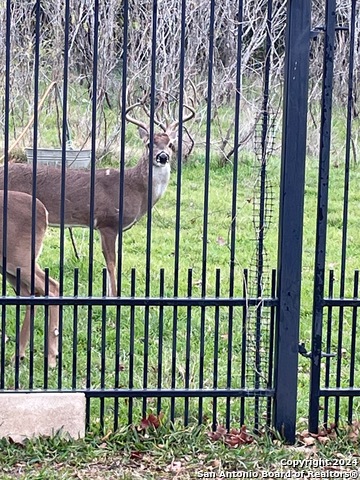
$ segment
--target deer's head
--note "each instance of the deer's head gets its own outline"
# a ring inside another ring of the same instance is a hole
[[[154,121],[164,132],[154,134],[153,141],[153,155],[152,162],[155,167],[164,167],[168,165],[172,155],[175,150],[173,142],[177,139],[177,135],[179,123],[180,122],[176,121],[167,125],[159,124],[158,120],[155,117]],[[136,125],[139,127],[139,134],[146,146],[150,149],[150,135],[148,126],[143,122],[129,115],[129,112],[136,107],[144,107],[144,98],[138,102],[128,107],[125,113],[127,121]],[[195,116],[195,111],[191,106],[183,105],[190,111],[189,115],[183,118],[183,124]]]
[[[172,154],[174,151],[173,141],[176,139],[177,134],[176,130],[170,130],[163,133],[158,133],[154,135],[153,142],[153,155],[152,162],[154,167],[162,168],[169,164],[171,159]],[[139,134],[144,143],[150,152],[150,136],[148,130],[143,126],[139,127]]]

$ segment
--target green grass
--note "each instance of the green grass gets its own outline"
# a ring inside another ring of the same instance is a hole
[[[178,428],[170,429],[164,425],[157,430],[149,430],[145,432],[133,427],[122,428],[115,434],[110,433],[103,437],[90,435],[84,440],[68,442],[57,436],[52,439],[40,439],[28,441],[22,446],[11,444],[5,440],[0,441],[0,475],[2,479],[25,478],[29,480],[44,480],[77,478],[96,479],[161,479],[180,478],[184,479],[197,478],[215,478],[209,476],[215,474],[217,478],[223,478],[224,472],[243,472],[243,475],[275,476],[277,472],[321,471],[324,476],[329,471],[323,467],[316,469],[316,462],[337,461],[350,466],[340,468],[342,474],[355,471],[358,467],[356,454],[357,445],[350,442],[345,435],[341,435],[325,444],[319,442],[307,447],[300,442],[293,447],[287,447],[280,441],[269,436],[255,437],[252,443],[242,445],[237,448],[230,448],[222,440],[212,441],[207,434],[208,430],[204,427]],[[300,461],[313,462],[305,468],[295,463]]]
[[[201,296],[204,177],[204,163],[200,160],[184,168],[182,181],[179,286],[179,296],[187,296],[188,268],[193,270],[192,296]],[[222,273],[221,296],[227,296],[229,289],[228,277],[230,253],[228,246],[228,238],[231,221],[232,194],[231,190],[232,172],[231,167],[220,170],[212,166],[209,193],[207,294],[213,297],[215,285],[215,269],[220,268]],[[165,269],[165,296],[173,296],[175,210],[176,206],[176,173],[172,178],[166,197],[154,208],[153,217],[151,272],[151,294],[157,296],[159,292],[159,273],[161,268]],[[246,160],[242,165],[241,176],[248,178],[238,193],[237,237],[240,245],[236,257],[236,295],[242,295],[242,268],[246,266],[253,255],[255,243],[248,240],[252,216],[252,206],[251,202],[253,165]],[[129,296],[131,268],[136,268],[136,295],[144,296],[145,288],[146,218],[124,235],[122,295]],[[80,273],[79,295],[87,295],[88,253],[88,231],[76,230],[76,237],[81,259],[78,264],[73,255],[68,236],[66,236],[65,295],[72,295],[73,268],[78,266]],[[134,388],[142,388],[144,347],[144,308],[138,306],[134,311]],[[159,309],[151,307],[149,311],[149,350],[148,387],[157,387],[158,367]],[[102,309],[94,307],[92,311],[92,343],[91,356],[92,374],[91,387],[100,388],[101,343],[102,333]],[[173,310],[165,307],[163,321],[163,341],[162,382],[164,387],[171,387],[171,374],[173,327]],[[106,312],[106,360],[105,386],[111,388],[114,383],[115,347],[116,308],[107,307]],[[71,388],[72,360],[73,308],[64,307],[63,349],[63,388]],[[120,374],[120,385],[127,385],[129,376],[130,331],[132,318],[130,308],[121,309]],[[178,387],[184,386],[187,318],[187,308],[177,308],[177,365],[175,374]],[[198,383],[201,313],[199,308],[192,308],[191,329],[190,387],[196,387]],[[79,329],[77,339],[78,359],[77,363],[78,375],[77,388],[85,388],[87,332],[88,310],[79,307]],[[219,387],[226,387],[227,357],[228,312],[225,308],[220,310],[219,377]],[[49,266],[52,277],[58,278],[59,229],[50,231],[41,259],[42,266]],[[39,313],[36,323],[35,338],[35,369],[34,388],[41,388],[43,382],[42,321]],[[94,282],[94,295],[102,295],[101,277],[104,264],[97,237],[95,241]],[[204,387],[212,387],[214,347],[212,342],[205,342],[205,357]],[[207,336],[213,335],[215,313],[213,308],[208,308],[205,317],[205,331]],[[240,371],[240,340],[235,336],[233,370]],[[28,385],[28,358],[20,367],[20,384],[23,389]],[[241,336],[242,309],[236,309],[234,313],[235,331]],[[7,388],[14,388],[14,372],[10,367],[7,371]],[[9,314],[8,336],[14,340],[14,318]],[[57,371],[49,373],[49,387],[55,388],[57,384]],[[126,417],[127,403],[121,400],[121,418]],[[177,415],[182,416],[183,400],[177,403]],[[14,344],[10,340],[7,354],[10,361]],[[208,398],[204,404],[208,415],[211,410],[211,402]],[[197,410],[196,401],[190,400],[193,416]],[[234,375],[233,386],[240,386],[240,377]],[[136,412],[139,416],[140,402],[135,400]],[[111,419],[112,401],[108,405],[107,412]],[[163,403],[164,409],[168,403],[165,399]],[[219,401],[220,407],[225,402]]]
[[[190,164],[183,167],[181,182],[180,256],[178,273],[179,296],[188,296],[188,270],[192,269],[192,296],[201,296],[204,214],[204,159],[198,152]],[[215,269],[221,269],[221,296],[229,296],[230,231],[232,220],[232,192],[233,172],[230,165],[220,169],[213,159],[210,170],[209,195],[207,226],[208,231],[206,293],[209,297],[215,295]],[[248,154],[240,158],[237,188],[235,296],[243,296],[243,268],[249,268],[253,272],[256,247],[253,219],[254,211],[254,199],[258,194],[256,161]],[[153,210],[151,258],[151,295],[159,295],[160,268],[165,270],[164,296],[173,297],[177,175],[174,171],[166,194]],[[315,161],[309,161],[307,166],[304,225],[303,288],[302,306],[301,338],[310,348],[315,230],[317,171]],[[122,296],[130,296],[131,269],[136,268],[136,296],[143,296],[145,291],[146,217],[123,236]],[[341,189],[344,172],[341,165],[331,169],[330,185],[327,265],[339,273],[342,220],[342,198]],[[87,295],[88,263],[88,230],[75,229],[76,242],[81,258],[79,262],[74,257],[68,234],[66,232],[65,252],[64,295],[73,295],[73,268],[79,268],[79,295]],[[271,157],[268,166],[268,182],[273,191],[272,211],[265,237],[266,257],[266,275],[269,280],[271,268],[276,268],[279,174],[279,157]],[[352,270],[359,266],[359,254],[354,241],[357,235],[356,207],[360,193],[356,187],[360,175],[359,168],[354,167],[351,172],[348,247],[347,294],[351,295]],[[134,386],[140,388],[142,384],[142,370],[144,350],[144,308],[138,307],[133,311],[135,336],[134,351]],[[100,387],[101,340],[103,311],[99,306],[92,309],[92,387]],[[116,307],[108,307],[103,315],[106,320],[106,365],[105,386],[113,386],[114,379]],[[158,347],[159,309],[151,307],[149,311],[149,386],[155,387],[158,373]],[[191,357],[190,362],[191,386],[195,387],[198,381],[201,315],[200,308],[194,307],[191,313]],[[187,308],[177,308],[177,386],[183,386],[186,348]],[[122,385],[128,384],[131,312],[129,306],[121,310],[121,334],[120,353],[122,369],[120,376]],[[170,387],[173,326],[173,310],[164,307],[163,364],[163,386]],[[215,308],[207,308],[205,316],[205,387],[212,387],[214,350],[213,344]],[[226,387],[228,335],[228,308],[219,308],[219,387]],[[73,308],[64,307],[64,324],[63,387],[71,387],[71,365]],[[85,387],[87,308],[79,307],[78,354],[78,387]],[[40,262],[43,267],[48,266],[52,276],[58,279],[59,229],[50,229]],[[242,309],[234,309],[233,370],[232,386],[239,386],[241,362]],[[43,325],[39,315],[36,323],[35,340],[35,387],[41,388],[43,379],[41,348]],[[95,234],[93,295],[102,295],[102,271],[104,264],[98,236]],[[300,359],[300,385],[308,382],[308,360]],[[21,368],[21,387],[26,388],[28,374],[28,361]],[[14,340],[14,315],[9,314],[8,336]],[[12,389],[14,375],[12,369],[7,369],[7,386]],[[251,360],[247,367],[248,386],[252,387],[252,368]],[[50,386],[56,387],[56,372],[50,372]],[[268,312],[265,312],[263,337],[267,336]],[[344,347],[349,352],[351,336],[344,337]],[[251,282],[248,287],[249,295],[257,295]],[[351,320],[351,312],[346,312],[346,328]],[[8,351],[9,359],[13,345],[10,340]],[[303,410],[299,403],[301,415],[306,415],[306,406]],[[269,281],[264,292],[269,294]],[[339,287],[336,277],[335,290]]]
[[[114,387],[115,369],[120,369],[120,386],[128,386],[130,371],[129,351],[133,350],[133,380],[135,389],[143,386],[145,308],[121,308],[120,335],[120,365],[115,365],[116,319],[116,307],[94,307],[92,311],[91,374],[91,388]],[[180,297],[188,295],[188,270],[192,269],[192,296],[199,297],[202,292],[202,245],[204,205],[204,159],[198,154],[192,163],[184,166],[182,173],[180,256],[178,275]],[[211,161],[209,189],[206,294],[212,297],[215,293],[215,269],[221,269],[221,296],[229,296],[229,234],[231,226],[233,172],[231,166],[219,168]],[[243,268],[250,268],[250,281],[254,279],[256,242],[253,222],[254,200],[258,188],[256,162],[247,155],[241,158],[238,177],[236,232],[235,296],[243,296]],[[160,269],[165,269],[164,297],[172,297],[174,292],[174,260],[177,174],[173,173],[167,193],[153,210],[151,258],[151,295],[159,296]],[[310,350],[311,329],[317,175],[316,163],[309,161],[307,167],[305,200],[302,305],[300,338]],[[149,307],[148,388],[156,388],[160,368],[163,388],[171,388],[172,369],[174,313],[171,307],[163,308],[162,360],[159,364],[159,344],[160,312],[158,307]],[[199,380],[202,317],[200,307],[191,308],[191,343],[187,345],[188,312],[186,307],[179,307],[177,311],[176,356],[176,387],[185,387],[186,350],[189,345],[190,388],[197,388]],[[136,268],[135,294],[142,297],[145,293],[146,217],[123,236],[122,296],[129,296],[131,291],[131,269]],[[327,265],[336,271],[335,293],[338,291],[340,258],[342,201],[341,188],[344,173],[342,165],[331,168],[329,210]],[[266,264],[264,293],[269,294],[271,269],[276,267],[279,176],[279,158],[271,157],[268,166],[268,180],[273,192],[273,210],[265,236]],[[76,229],[75,236],[81,259],[76,262],[67,232],[65,248],[64,294],[73,295],[73,268],[79,268],[79,295],[87,295],[88,265],[88,230]],[[359,200],[359,169],[356,165],[351,171],[348,263],[346,293],[351,296],[353,269],[359,266],[359,253],[353,242],[357,235],[356,206]],[[89,317],[87,307],[78,307],[77,364],[77,389],[86,387],[87,337],[87,324]],[[67,389],[72,387],[73,307],[64,307],[63,334],[63,363],[62,386]],[[219,312],[218,387],[227,387],[229,329],[229,309],[222,307]],[[206,308],[204,320],[205,337],[204,348],[204,387],[213,387],[215,308]],[[243,308],[234,308],[233,316],[232,388],[241,387]],[[40,263],[50,268],[51,275],[58,279],[59,230],[53,229],[49,232]],[[44,317],[39,310],[35,332],[35,365],[34,388],[41,388],[43,384],[43,327]],[[348,385],[351,332],[351,309],[345,309],[341,385]],[[309,379],[309,360],[299,357],[299,417],[306,417]],[[254,353],[252,348],[255,332],[254,316],[256,307],[250,309],[248,321],[248,355],[246,361],[246,386],[254,388]],[[94,244],[94,295],[102,295],[102,271],[104,263],[97,234]],[[262,334],[262,375],[267,376],[267,341],[269,334],[269,312],[264,308]],[[14,311],[9,308],[7,357],[10,362],[14,347]],[[26,359],[20,369],[20,388],[27,388],[30,362]],[[240,400],[233,399],[232,403],[232,422],[239,422]],[[6,370],[6,388],[14,388],[14,370],[9,366]],[[101,384],[101,356],[102,338],[105,338],[105,376]],[[226,400],[218,399],[218,420],[223,422],[226,411]],[[246,418],[250,425],[253,420],[254,400],[248,399]],[[113,399],[106,402],[106,422],[112,423]],[[213,407],[211,399],[204,399],[204,415],[210,419]],[[119,400],[121,419],[127,419],[128,401]],[[190,419],[196,419],[198,400],[190,399]],[[335,313],[332,343],[332,351],[337,349],[337,318]],[[57,371],[50,371],[49,376],[49,388],[57,388]],[[95,425],[99,422],[98,401],[93,401],[92,419]],[[184,401],[176,401],[176,416],[183,417]],[[140,416],[141,400],[134,400],[134,418]],[[248,295],[256,296],[255,285],[249,281]],[[333,385],[336,363],[332,359],[330,377]],[[149,399],[149,409],[156,410],[156,400]],[[169,401],[163,400],[162,409],[168,413]],[[130,329],[134,328],[134,343],[130,339]],[[359,382],[359,373],[356,369],[355,381]],[[345,410],[346,399],[340,402]],[[260,384],[266,387],[266,381],[262,379]],[[355,399],[355,412],[359,408]]]
[[[262,437],[250,447],[233,450],[211,442],[194,428],[188,429],[178,426],[175,433],[165,426],[156,439],[143,437],[139,440],[135,431],[125,428],[103,443],[97,434],[100,422],[100,400],[92,400],[91,405],[91,436],[84,442],[66,444],[58,440],[30,443],[23,449],[7,444],[2,460],[11,478],[20,467],[29,478],[69,478],[78,470],[86,478],[134,478],[134,468],[140,468],[131,456],[131,450],[143,449],[148,460],[141,462],[151,473],[138,478],[156,478],[156,463],[165,471],[175,460],[187,464],[190,472],[183,471],[183,478],[219,458],[230,469],[243,464],[248,468],[268,468],[282,458],[306,455],[306,451],[283,449]],[[91,318],[91,388],[114,387],[115,370],[119,370],[120,387],[128,387],[132,359],[134,388],[143,388],[145,309],[122,307],[120,319],[120,365],[115,364],[116,307],[93,307]],[[186,350],[189,346],[190,388],[197,388],[199,383],[202,313],[199,307],[191,308],[190,345],[186,338],[189,317],[187,308],[179,307],[174,318],[174,309],[149,307],[148,388],[156,387],[160,368],[163,388],[171,388],[175,317],[177,322],[176,337],[176,387],[185,387]],[[188,295],[188,270],[192,269],[192,296],[199,297],[202,292],[205,164],[203,148],[198,147],[182,170],[181,185],[180,253],[178,274],[178,296]],[[216,148],[211,157],[207,227],[207,252],[206,295],[214,296],[216,268],[221,270],[221,297],[229,296],[230,233],[232,222],[232,195],[233,173],[231,164],[219,169]],[[236,213],[235,296],[243,297],[243,268],[249,268],[248,295],[256,296],[254,281],[256,245],[253,218],[257,208],[259,164],[252,153],[241,153],[237,183]],[[177,173],[173,172],[167,192],[153,210],[150,278],[152,296],[159,296],[160,269],[164,269],[164,295],[171,298],[174,293],[174,265]],[[314,274],[314,252],[316,235],[317,187],[317,159],[308,155],[306,174],[300,338],[310,351]],[[331,160],[326,267],[335,271],[334,294],[339,295],[341,256],[344,166],[342,141],[344,133],[339,126]],[[122,254],[122,296],[129,296],[131,289],[131,270],[136,269],[135,295],[143,296],[145,292],[146,218],[144,218],[124,235]],[[266,257],[264,294],[269,295],[271,270],[277,266],[277,253],[280,159],[275,155],[269,158],[267,170],[268,187],[272,197],[265,238]],[[353,270],[360,267],[360,255],[357,243],[360,166],[352,164],[350,174],[348,236],[347,246],[345,296],[353,296]],[[65,237],[64,294],[72,296],[74,268],[79,268],[79,296],[88,294],[88,230],[75,229],[76,242],[81,258],[76,261],[67,231]],[[84,388],[86,383],[88,308],[79,306],[78,317],[76,388]],[[72,388],[73,307],[65,307],[63,311],[63,353],[62,388]],[[218,388],[227,387],[229,333],[229,309],[219,307]],[[241,383],[243,308],[233,308],[233,322],[231,387],[239,387]],[[204,387],[213,387],[215,308],[205,308]],[[310,361],[299,356],[298,408],[299,428],[305,428],[308,409]],[[350,369],[352,309],[344,309],[343,339],[341,361],[340,386],[348,386]],[[49,267],[52,277],[59,278],[59,230],[50,229],[40,261],[42,267]],[[43,388],[43,311],[40,307],[35,324],[35,357],[34,388]],[[254,316],[257,310],[253,307],[248,318],[248,352],[245,366],[247,387],[254,388]],[[99,239],[95,233],[93,295],[102,295],[102,271],[104,264]],[[268,367],[266,346],[270,331],[270,312],[263,308],[261,353],[262,375],[266,376]],[[7,345],[6,356],[9,363],[14,351],[15,325],[15,309],[7,307]],[[139,141],[132,127],[127,130],[127,160],[130,165],[135,162],[139,152]],[[327,456],[339,451],[346,455],[352,451],[348,443],[339,440],[326,447],[319,445],[317,454]],[[331,351],[338,350],[339,309],[333,309]],[[105,400],[105,433],[113,428],[114,400]],[[119,423],[124,427],[128,420],[129,400],[119,399]],[[20,367],[20,388],[28,388],[29,362],[27,358]],[[203,419],[207,425],[211,422],[214,404],[210,398],[203,401]],[[254,400],[246,399],[245,420],[250,429],[254,420]],[[240,416],[240,401],[234,398],[231,402],[231,423],[237,426]],[[190,423],[197,423],[198,399],[189,399]],[[141,420],[142,401],[134,399],[132,421],[136,424]],[[219,424],[224,422],[227,408],[225,399],[218,399],[217,406]],[[336,386],[336,358],[329,361],[330,386]],[[6,388],[14,388],[14,368],[6,365]],[[184,413],[184,399],[177,399],[175,405],[175,416],[180,422]],[[340,399],[340,420],[346,422],[348,399]],[[103,385],[101,381],[101,359],[102,337],[105,344],[105,367]],[[359,353],[355,351],[355,386],[360,384]],[[161,314],[163,319],[162,354],[161,365],[159,359],[159,331]],[[57,370],[49,372],[49,388],[57,388]],[[147,399],[147,411],[156,412],[159,403],[154,399]],[[162,399],[161,409],[169,419],[170,400]],[[359,400],[354,399],[354,418],[359,418]],[[324,386],[325,364],[323,360],[320,383]],[[107,158],[101,163],[116,165],[117,160]],[[260,401],[260,415],[265,411],[266,401]],[[330,420],[334,413],[334,401],[330,400]],[[118,477],[113,477],[114,463],[118,466]],[[12,455],[22,467],[11,464]],[[130,338],[130,329],[134,329],[134,343]],[[86,470],[88,462],[93,466],[93,471]],[[325,351],[326,327],[322,344]],[[266,380],[260,378],[261,386],[266,386]],[[226,112],[220,112],[223,121],[226,116]]]

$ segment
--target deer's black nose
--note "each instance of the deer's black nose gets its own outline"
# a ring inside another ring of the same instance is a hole
[[[168,154],[164,152],[160,152],[156,157],[156,160],[158,163],[165,164],[169,161],[169,156]]]

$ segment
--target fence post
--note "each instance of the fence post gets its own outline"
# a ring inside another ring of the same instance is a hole
[[[276,320],[276,339],[274,383],[275,391],[273,424],[289,444],[295,442],[297,391],[299,331],[302,255],[302,241],[305,171],[307,114],[311,12],[311,0],[288,0],[287,11],[285,72],[281,168],[280,203],[278,249],[278,273],[277,294],[279,301]]]
[[[319,398],[322,342],[323,306],[325,275],[326,244],[328,202],[329,174],[331,142],[332,108],[333,78],[335,43],[336,11],[336,0],[330,0],[326,1],[325,22],[324,49],[321,119],[318,188],[317,219],[315,253],[314,286],[313,311],[312,338],[312,352],[310,377],[309,422],[309,431],[317,434],[319,418]]]

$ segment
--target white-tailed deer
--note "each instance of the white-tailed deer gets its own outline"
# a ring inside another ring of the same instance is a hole
[[[26,193],[9,191],[7,207],[7,231],[6,272],[4,272],[3,264],[3,214],[4,192],[0,191],[0,254],[1,270],[15,290],[17,285],[17,268],[20,268],[20,291],[15,293],[25,296],[30,296],[31,290],[31,254],[32,232],[32,197]],[[49,306],[48,348],[48,362],[50,367],[55,367],[58,350],[58,334],[59,306]],[[48,213],[45,207],[40,201],[36,199],[35,259],[40,255],[48,223]],[[31,308],[27,305],[25,316],[20,335],[19,350],[20,360],[25,356],[25,351],[30,335],[30,322]],[[35,273],[34,292],[36,296],[42,296],[46,294],[45,283],[45,273],[35,261]],[[49,276],[49,296],[59,296],[58,283]]]
[[[147,213],[148,207],[148,192],[149,160],[152,164],[152,207],[159,200],[166,190],[170,177],[170,161],[172,153],[172,143],[176,136],[178,121],[169,126],[166,132],[155,134],[153,140],[153,156],[150,160],[148,148],[150,144],[148,128],[146,124],[129,116],[129,111],[142,104],[136,103],[126,110],[126,117],[128,121],[138,126],[140,136],[146,145],[146,149],[135,167],[125,169],[124,174],[123,205],[123,212],[122,225],[119,225],[120,171],[115,169],[97,169],[95,175],[94,214],[94,228],[100,232],[102,249],[105,260],[110,282],[110,295],[115,296],[117,291],[116,274],[116,244],[119,228],[126,230],[133,226],[137,221]],[[64,225],[69,226],[90,227],[90,171],[71,169],[66,171],[65,190],[65,210]],[[49,225],[60,226],[61,188],[61,169],[54,167],[37,166],[37,184],[36,195],[46,207],[49,213]],[[28,193],[32,193],[32,176],[33,166],[25,164],[10,164],[8,171],[8,189]],[[185,107],[190,110],[190,114],[184,118],[184,122],[193,117],[196,112],[190,107]],[[3,184],[3,170],[0,168],[0,189]]]

